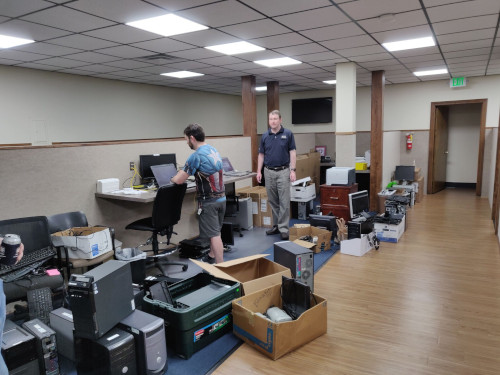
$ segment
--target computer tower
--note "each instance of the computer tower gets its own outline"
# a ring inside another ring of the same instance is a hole
[[[101,337],[112,328],[121,320],[132,313],[135,308],[131,271],[130,265],[126,262],[111,260],[81,275],[72,274],[68,283],[68,292],[73,315],[74,327],[76,336],[93,339]]]
[[[100,339],[93,339],[78,337],[75,333],[75,351],[77,360],[76,365],[78,375],[112,375],[137,374],[136,356],[134,339],[133,335],[118,328],[113,328],[105,334]]]
[[[158,317],[136,309],[134,312],[120,322],[118,327],[132,334],[135,340],[135,348],[137,359],[137,375],[145,375],[162,374],[166,371],[168,366],[167,359],[167,353],[164,320]]]
[[[290,241],[284,241],[274,243],[274,260],[275,262],[284,266],[290,268],[293,278],[309,286],[312,292],[314,289],[314,253],[310,250]]]
[[[36,375],[40,374],[37,356],[35,337],[28,332],[11,321],[7,319],[4,326],[3,333],[3,338],[1,344],[1,353],[9,371],[9,374]]]
[[[23,323],[23,328],[35,337],[40,373],[42,375],[59,375],[59,365],[56,340],[56,332],[49,327],[39,319],[34,319]]]
[[[49,317],[50,325],[56,334],[56,343],[58,354],[59,354],[75,362],[74,339],[74,330],[73,315],[71,311],[62,307],[50,312]]]
[[[368,234],[372,232],[374,228],[374,223],[373,219],[368,219],[364,221],[360,220],[354,220],[350,221],[347,223],[348,233],[348,239],[360,238],[364,234]]]
[[[303,220],[307,220],[310,214],[314,212],[314,200],[309,200],[311,201],[303,202],[292,201],[290,202],[291,208],[291,217],[295,219]]]

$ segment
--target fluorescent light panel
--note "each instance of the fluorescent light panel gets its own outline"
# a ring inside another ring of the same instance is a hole
[[[266,50],[263,48],[255,45],[244,41],[229,43],[225,44],[210,46],[204,48],[228,55],[232,55],[245,53]]]
[[[418,71],[412,73],[417,76],[422,76],[435,75],[444,74],[448,73],[448,70],[446,69],[436,69],[436,70]]]
[[[159,16],[127,23],[127,25],[134,27],[167,37],[169,36],[183,34],[196,31],[208,29],[208,27],[186,19],[173,14],[168,14]]]
[[[426,37],[422,38],[412,39],[399,41],[395,42],[383,43],[381,45],[389,51],[397,51],[427,47],[431,46],[435,46],[435,40],[431,37]]]
[[[323,83],[330,84],[336,84],[336,80],[326,80],[328,81],[323,81]]]
[[[254,61],[254,64],[255,63],[269,67],[274,67],[292,65],[300,64],[303,62],[288,57],[284,57],[282,58],[277,58],[273,59],[263,60]]]
[[[22,38],[12,37],[13,36],[0,35],[0,48],[9,48],[21,45],[33,43],[36,41]]]
[[[267,91],[267,86],[259,86],[255,88],[257,92],[258,91]]]
[[[203,76],[204,74],[187,71],[176,71],[178,72],[163,73],[160,75],[178,78],[186,78],[198,76]]]

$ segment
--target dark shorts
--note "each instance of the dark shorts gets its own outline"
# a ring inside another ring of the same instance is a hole
[[[199,216],[199,230],[200,238],[209,238],[216,237],[220,235],[226,208],[226,200],[222,201],[201,201],[201,208],[202,210]]]

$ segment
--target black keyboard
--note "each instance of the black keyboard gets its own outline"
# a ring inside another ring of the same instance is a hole
[[[13,265],[7,266],[9,265],[0,265],[0,276],[2,276],[17,270],[24,268],[33,264],[34,263],[38,263],[43,262],[37,265],[38,266],[42,264],[52,258],[56,255],[56,249],[48,247],[24,255],[22,259],[17,263]]]
[[[49,315],[53,308],[52,299],[52,293],[50,287],[44,287],[27,291],[27,296],[28,308],[30,320],[37,318],[46,324],[49,324]]]

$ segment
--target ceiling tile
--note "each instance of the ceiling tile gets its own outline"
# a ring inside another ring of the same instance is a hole
[[[47,26],[37,24],[25,21],[15,19],[10,21],[0,24],[0,33],[11,36],[29,39],[37,41],[43,41],[48,39],[55,38],[70,34],[70,32],[62,30]]]
[[[252,21],[264,18],[264,16],[248,7],[234,0],[224,1],[177,12],[176,14],[209,27],[220,27],[239,23]],[[228,15],[232,15],[229,18]]]
[[[286,7],[281,0],[269,0],[265,1],[257,0],[242,0],[242,2],[248,5],[258,11],[263,13],[268,16],[272,17],[286,13],[293,13],[300,12],[312,9],[321,7],[330,6],[331,2],[327,0],[310,0],[306,1],[300,0],[286,0]]]
[[[262,19],[260,20],[237,24],[220,28],[219,30],[239,38],[246,40],[272,35],[276,35],[286,33],[290,31],[289,29],[270,19]]]
[[[47,58],[47,56],[39,54],[21,51],[17,50],[9,49],[0,49],[0,58],[2,58],[20,61],[33,61]]]
[[[167,53],[175,51],[179,51],[193,48],[193,45],[174,40],[170,38],[162,38],[158,39],[136,43],[131,44],[131,46],[155,52],[163,53]]]
[[[90,63],[106,63],[117,60],[117,58],[115,57],[102,54],[93,52],[83,52],[79,53],[67,55],[64,57],[71,59],[80,61],[84,61]]]
[[[301,34],[318,42],[319,41],[329,40],[342,38],[360,35],[364,35],[365,33],[361,28],[354,23],[350,22],[337,25],[323,27],[306,30],[302,31]]]
[[[38,62],[49,65],[57,66],[62,68],[66,68],[83,67],[81,66],[89,65],[89,63],[85,62],[77,61],[61,57],[51,57],[53,58],[43,59],[39,60]]]
[[[408,28],[386,31],[371,34],[375,37],[375,38],[380,44],[388,42],[392,42],[404,40],[411,39],[426,37],[433,37],[432,31],[428,25],[421,25]]]
[[[129,46],[121,45],[122,46],[111,47],[98,50],[99,53],[101,53],[124,58],[132,58],[144,56],[149,55],[149,51],[147,51],[137,48]]]
[[[225,33],[221,32],[217,30],[212,29],[210,30],[206,30],[189,33],[180,35],[176,35],[171,38],[185,43],[188,43],[194,46],[203,47],[227,43],[236,42],[240,41],[239,39]]]
[[[367,46],[352,48],[348,48],[340,50],[338,50],[334,51],[340,55],[340,56],[345,57],[349,57],[365,55],[370,55],[374,54],[387,53],[385,49],[378,45],[370,45],[372,46]]]
[[[438,22],[433,24],[433,28],[436,34],[437,35],[444,34],[448,34],[458,32],[481,29],[486,28],[492,28],[496,26],[498,19],[498,15],[494,14],[493,15],[477,16],[458,19],[448,21]]]
[[[289,46],[305,44],[311,41],[297,33],[288,33],[284,34],[275,36],[271,36],[263,38],[254,39],[252,42],[262,47],[267,48],[274,49],[282,47],[287,47]]]
[[[116,46],[116,43],[107,41],[100,39],[78,34],[75,34],[67,36],[50,40],[50,44],[63,45],[61,46],[71,47],[78,46],[82,50],[92,50],[109,47]]]
[[[350,20],[338,9],[334,6],[321,8],[277,17],[273,18],[277,21],[295,30],[303,30],[320,27],[329,26],[337,24],[349,22]]]
[[[457,19],[475,16],[478,16],[490,14],[494,14],[498,15],[500,11],[500,2],[497,0],[477,0],[473,1],[467,1],[445,5],[429,8],[427,10],[431,22],[437,22]]]
[[[394,18],[388,21],[382,18],[377,17],[359,21],[360,26],[364,28],[367,31],[371,33],[408,28],[413,26],[428,25],[427,20],[423,11],[421,10],[416,10],[403,13],[394,14]]]
[[[143,1],[131,0],[80,0],[73,2],[69,2],[66,6],[91,14],[97,14],[101,17],[117,22],[124,23],[143,19],[162,15],[167,13],[166,11]]]
[[[486,29],[470,31],[463,32],[451,34],[446,34],[438,36],[437,37],[439,44],[447,44],[464,42],[469,41],[474,41],[479,40],[490,39],[492,43],[496,30],[495,28],[489,28],[491,29]]]
[[[289,57],[296,56],[314,54],[324,52],[328,50],[319,44],[315,43],[308,43],[306,44],[280,48],[275,49],[275,51]]]
[[[0,14],[3,16],[15,18],[25,14],[35,12],[47,8],[51,7],[55,5],[47,1],[37,0],[2,0],[0,4]]]
[[[205,5],[209,3],[219,2],[221,0],[148,0],[149,3],[157,5],[167,10],[172,11],[176,11],[195,7]]]
[[[49,56],[61,56],[81,52],[80,50],[63,46],[56,45],[48,43],[39,42],[37,43],[33,43],[25,45],[18,46],[12,49],[22,51],[36,53]]]
[[[421,7],[418,0],[379,0],[375,1],[371,0],[357,0],[359,1],[348,2],[339,5],[341,9],[345,11],[351,17],[357,20],[365,19],[379,16],[384,14],[393,13],[391,14],[405,12],[413,10],[420,9]]]
[[[343,49],[375,45],[378,44],[370,36],[366,35],[359,35],[361,36],[356,36],[344,38],[325,41],[321,42],[321,46],[322,45],[329,49],[334,51]]]
[[[58,28],[75,32],[82,32],[112,25],[115,23],[110,21],[74,10],[60,6],[51,8],[21,17],[21,19],[38,23]]]
[[[222,54],[207,49],[205,48],[194,48],[192,49],[174,52],[170,52],[169,54],[173,56],[180,57],[180,58],[194,60],[203,59],[220,56]]]
[[[118,25],[116,26],[112,26],[91,31],[84,33],[86,35],[110,41],[124,44],[135,43],[149,40],[158,39],[160,36],[157,34],[138,29],[130,26],[124,25]]]

